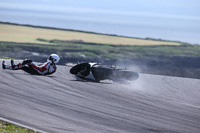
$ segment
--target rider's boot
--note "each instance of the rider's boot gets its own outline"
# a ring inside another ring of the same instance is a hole
[[[11,60],[11,66],[13,70],[15,69],[15,65],[13,60]]]
[[[2,68],[5,69],[6,69],[6,64],[4,59],[2,63]]]
[[[2,63],[2,68],[5,69],[12,69],[12,67],[6,64],[4,59]]]

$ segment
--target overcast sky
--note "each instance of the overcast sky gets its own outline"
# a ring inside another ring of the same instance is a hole
[[[57,12],[62,11],[66,11],[71,10],[79,12],[92,12],[109,13],[130,14],[139,13],[153,15],[151,14],[157,15],[155,14],[169,15],[195,17],[199,17],[200,15],[200,0],[0,0],[0,8],[8,8],[10,7],[24,9],[28,9],[33,10],[31,9],[42,10],[49,10]]]

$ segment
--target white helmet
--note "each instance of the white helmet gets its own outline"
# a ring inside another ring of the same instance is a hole
[[[47,62],[55,63],[58,63],[60,59],[58,55],[56,54],[52,54],[48,57]]]

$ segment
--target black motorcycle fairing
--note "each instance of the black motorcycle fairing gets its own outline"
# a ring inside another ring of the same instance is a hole
[[[107,67],[100,65],[93,65],[95,66],[91,67],[91,72],[92,70],[93,75],[97,81],[103,80],[110,79],[112,80],[114,76],[114,69],[112,68]]]

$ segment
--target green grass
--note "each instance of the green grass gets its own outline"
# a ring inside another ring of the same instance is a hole
[[[8,59],[12,60],[10,59],[15,60],[23,60],[21,59],[12,58],[8,57],[0,56],[0,59]]]
[[[42,40],[44,45],[45,44],[52,44],[47,41],[44,40],[53,40],[53,39],[70,41],[79,42],[86,42],[103,44],[122,45],[178,45],[182,44],[182,42],[172,41],[168,41],[159,39],[139,38],[121,36],[113,35],[101,34],[90,32],[72,30],[43,27],[23,25],[14,24],[8,23],[4,23],[0,22],[0,41],[11,42],[15,42],[22,43],[20,42],[27,43],[41,43]]]
[[[45,44],[45,45],[29,43],[28,45],[25,43],[18,43],[0,42],[0,51],[6,51],[15,52],[28,51],[41,53],[46,54],[48,55],[52,53],[56,53],[60,55],[62,57],[76,57],[83,56],[91,58],[107,58],[116,60],[120,60],[129,59],[137,57],[161,56],[179,56],[200,57],[200,45],[198,45],[184,44],[175,46],[173,45],[168,45],[146,46],[141,46],[119,45],[114,45],[104,44],[92,43],[71,41],[55,40],[49,40],[41,39],[41,38],[37,40],[44,41],[48,42],[53,44]]]
[[[0,133],[34,133],[38,132],[34,130],[34,131],[29,129],[14,125],[14,124],[9,123],[2,121],[0,121]]]

